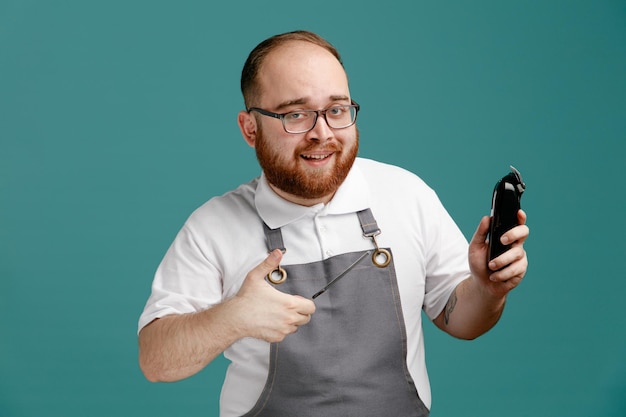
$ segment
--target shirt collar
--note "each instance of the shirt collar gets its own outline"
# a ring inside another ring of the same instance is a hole
[[[335,194],[332,200],[327,205],[319,204],[309,207],[298,205],[290,202],[277,195],[270,187],[264,174],[262,174],[258,183],[255,195],[255,203],[257,211],[264,222],[272,229],[279,228],[307,216],[341,214],[356,212],[369,207],[369,190],[362,172],[358,165],[358,157],[348,175]]]

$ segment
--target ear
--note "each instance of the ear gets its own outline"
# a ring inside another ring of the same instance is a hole
[[[241,110],[238,115],[238,124],[244,139],[250,147],[255,147],[257,127],[256,120],[254,116],[248,112]]]

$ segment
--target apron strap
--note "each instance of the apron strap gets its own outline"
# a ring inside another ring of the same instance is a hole
[[[274,229],[270,229],[267,224],[263,223],[268,246],[269,252],[271,252],[276,249],[280,249],[284,253],[286,250],[284,246],[282,234],[280,228]]]
[[[357,212],[358,217],[365,237],[372,237],[377,235],[381,233],[380,229],[379,229],[376,221],[371,210],[368,208]]]
[[[367,208],[356,213],[359,219],[360,224],[365,237],[370,237],[376,236],[381,233],[381,232],[373,215],[371,209]],[[286,250],[284,244],[280,227],[276,229],[271,229],[267,224],[263,223],[269,251],[271,252],[275,249],[280,249],[283,253]]]

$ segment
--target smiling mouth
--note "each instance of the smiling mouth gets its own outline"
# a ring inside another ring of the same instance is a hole
[[[330,152],[329,154],[317,155],[308,155],[302,154],[301,157],[308,160],[322,160],[327,158],[331,156],[332,155]]]

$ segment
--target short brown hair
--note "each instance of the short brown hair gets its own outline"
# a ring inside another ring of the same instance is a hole
[[[339,52],[330,43],[320,36],[310,31],[299,30],[273,36],[263,41],[254,48],[250,53],[243,67],[241,77],[241,88],[246,108],[253,106],[255,101],[260,93],[257,81],[258,72],[265,58],[271,51],[284,44],[291,41],[304,41],[312,43],[321,47],[329,51],[339,62],[343,66]]]

